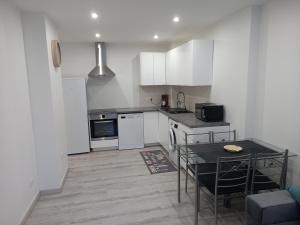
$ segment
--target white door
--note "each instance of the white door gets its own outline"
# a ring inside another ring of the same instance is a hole
[[[177,59],[180,63],[178,64],[177,73],[177,85],[191,85],[192,81],[193,71],[193,59],[194,61],[193,54],[193,42],[188,42],[184,44],[177,48]]]
[[[144,143],[147,144],[151,144],[158,143],[158,112],[145,112],[144,115]]]
[[[169,151],[169,126],[168,117],[162,113],[159,113],[159,141],[162,146],[168,151]]]
[[[144,147],[144,128],[143,113],[136,113],[132,114],[119,114],[118,116],[119,146],[119,150],[131,149],[142,148]]]
[[[213,72],[213,41],[199,40],[192,40],[171,50],[167,52],[166,57],[166,78],[168,86],[169,85],[195,86],[211,85]]]
[[[152,85],[154,84],[154,80],[153,73],[154,75],[153,66],[153,53],[149,52],[143,52],[141,53],[140,54],[140,85]]]
[[[86,89],[86,84],[84,79],[80,78],[64,78],[63,82],[64,104],[65,108],[66,128],[68,145],[68,154],[72,154],[88,152],[90,151],[89,141],[88,120],[87,112]]]
[[[179,57],[178,50],[176,47],[175,49],[173,49],[168,52],[167,51],[166,60],[166,81],[167,85],[179,85],[178,78],[179,74],[178,69],[179,71],[179,64],[183,62],[181,62],[179,61]]]
[[[166,83],[166,57],[165,53],[153,53],[153,64],[154,84],[157,85],[165,85]]]
[[[213,74],[213,60],[214,42],[209,40],[194,40],[193,43],[194,52],[193,55],[193,75],[191,85],[210,85],[212,84]]]

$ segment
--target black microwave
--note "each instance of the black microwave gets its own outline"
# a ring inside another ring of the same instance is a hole
[[[208,122],[219,122],[223,121],[224,117],[224,109],[223,105],[219,105],[212,103],[197,103],[199,104],[195,104],[195,114],[197,118],[203,121]]]

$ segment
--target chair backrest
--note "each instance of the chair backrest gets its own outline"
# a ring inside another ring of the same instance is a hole
[[[180,146],[181,154],[184,158],[184,155],[187,159],[187,162],[193,164],[198,161],[202,161],[202,159],[196,154],[189,153],[189,149],[188,146],[190,146],[200,144],[207,144],[211,143],[211,134],[210,132],[204,133],[195,133],[189,134],[185,132],[184,131],[184,135],[180,141],[181,143],[185,143],[178,146]]]
[[[242,192],[246,195],[248,192],[249,177],[250,173],[251,161],[251,154],[246,154],[248,155],[244,155],[232,157],[219,157],[217,160],[217,164],[215,186],[215,194],[217,195],[223,193],[229,192],[233,193],[237,192]]]
[[[185,144],[189,145],[194,144],[204,144],[211,143],[211,132],[201,133],[190,133],[192,134],[186,133],[184,131],[184,140]]]
[[[225,142],[236,141],[237,139],[236,130],[231,130],[233,131],[216,132],[212,131],[211,134],[211,139],[212,141],[210,142],[215,143]]]
[[[253,160],[253,169],[251,183],[251,193],[260,190],[264,190],[276,188],[276,186],[281,189],[284,189],[286,184],[286,178],[288,162],[288,149],[283,152],[273,153],[260,153],[256,154]]]

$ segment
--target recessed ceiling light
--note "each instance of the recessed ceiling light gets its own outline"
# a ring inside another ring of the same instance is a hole
[[[93,19],[97,19],[99,16],[96,12],[92,12],[91,15],[92,20]]]
[[[155,39],[159,39],[159,36],[158,35],[154,35],[153,38]]]
[[[178,23],[180,20],[181,19],[177,16],[176,15],[173,19],[173,22]]]
[[[100,38],[101,36],[101,34],[100,33],[96,33],[95,36],[96,38]]]

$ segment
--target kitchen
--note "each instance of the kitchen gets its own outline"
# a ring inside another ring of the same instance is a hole
[[[143,148],[145,146],[162,145],[167,152],[169,152],[176,137],[173,130],[177,128],[179,123],[181,127],[186,127],[185,132],[188,133],[225,132],[230,130],[229,123],[224,122],[224,109],[223,105],[210,106],[213,111],[212,116],[208,115],[206,119],[200,116],[205,116],[204,109],[201,111],[201,104],[196,103],[191,111],[186,109],[186,101],[184,92],[178,92],[175,100],[176,105],[172,107],[169,106],[169,95],[165,94],[161,94],[161,101],[155,104],[151,95],[143,107],[121,108],[105,108],[87,109],[88,102],[95,96],[85,96],[90,83],[97,88],[97,82],[108,82],[118,76],[111,70],[107,64],[106,56],[107,52],[105,43],[96,42],[95,46],[96,66],[88,74],[88,79],[67,77],[63,81],[63,85],[65,96],[65,107],[67,118],[67,129],[68,139],[71,145],[69,154],[74,154],[88,152],[90,147],[92,151],[117,149],[119,150]],[[136,69],[140,87],[161,87],[166,89],[168,85],[177,85],[182,84],[192,86],[210,86],[212,83],[213,41],[193,40],[167,52],[141,52],[132,60],[137,62],[137,69]],[[183,67],[179,67],[174,60],[182,60],[189,57],[191,62],[182,63]],[[191,83],[183,83],[184,81],[176,80],[176,75],[179,79],[181,74],[186,73],[186,78]],[[104,97],[98,96],[97,100],[102,102]],[[173,160],[176,164],[176,155]],[[198,111],[195,115],[192,111]],[[185,51],[185,55],[180,53]],[[191,64],[191,68],[186,67]],[[187,71],[192,71],[191,75]],[[78,124],[73,123],[78,120]],[[89,122],[85,119],[88,117]],[[197,64],[201,62],[204,64]],[[112,102],[111,105],[116,104]]]
[[[299,107],[296,103],[299,95],[299,41],[300,35],[298,27],[300,3],[293,0],[231,0],[224,2],[216,0],[186,1],[168,0],[161,2],[138,0],[116,1],[42,0],[0,0],[0,9],[1,135],[1,167],[0,224],[10,225],[75,224],[93,225],[98,224],[148,224],[252,224],[250,219],[256,219],[255,224],[280,223],[299,224],[297,198],[293,188],[298,189],[300,172],[299,153]],[[219,199],[218,182],[222,182],[222,160],[234,160],[227,164],[240,173],[230,173],[230,186],[239,185],[244,188],[222,193]],[[285,213],[283,208],[280,219],[275,212],[272,218],[258,215],[254,212],[265,213],[261,205],[271,210],[280,206],[282,197],[296,213]],[[258,167],[264,165],[278,168],[280,176],[278,182]],[[259,186],[255,176],[262,176],[266,184]],[[236,194],[241,194],[241,200],[231,199]],[[279,163],[272,162],[276,158]]]

